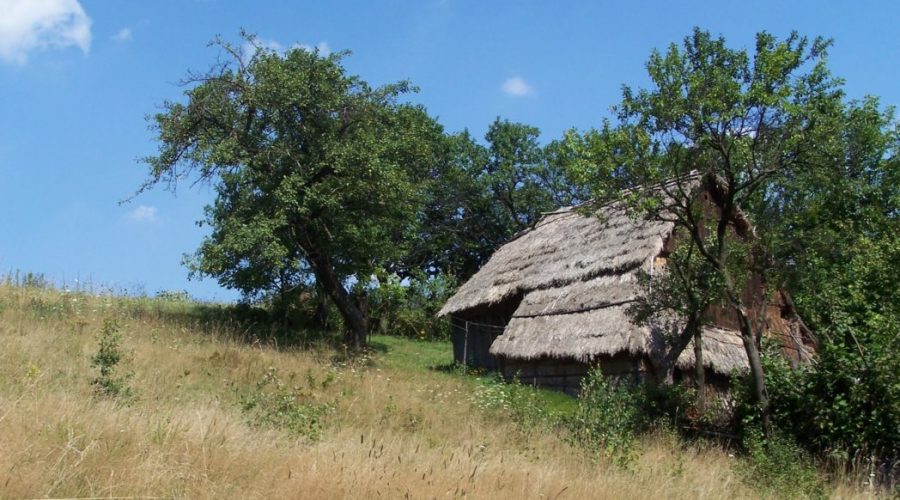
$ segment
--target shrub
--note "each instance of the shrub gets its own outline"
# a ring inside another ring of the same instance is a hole
[[[814,363],[798,371],[790,370],[776,354],[763,357],[774,425],[794,436],[797,441],[812,451],[846,464],[864,462],[888,473],[900,460],[900,335],[900,289],[897,285],[896,263],[900,257],[900,236],[894,216],[889,224],[863,231],[854,229],[854,225],[874,222],[868,216],[850,219],[821,218],[819,213],[814,219],[836,224],[822,248],[813,248],[806,262],[796,300],[802,316],[819,338],[820,346]],[[836,246],[831,237],[846,236],[847,240]],[[889,201],[877,192],[871,201]],[[863,207],[870,205],[855,203],[832,206]],[[896,182],[884,185],[896,189]]]
[[[113,319],[106,319],[102,330],[98,338],[98,350],[91,359],[91,366],[99,371],[99,375],[92,380],[92,384],[97,394],[109,397],[130,398],[133,394],[132,389],[126,385],[131,373],[116,377],[117,367],[127,354],[121,348],[121,336],[118,323]]]
[[[770,347],[764,361],[771,404],[772,421],[779,430],[790,433],[799,444],[845,467],[861,462],[887,471],[877,481],[884,483],[892,481],[890,467],[900,456],[900,385],[897,381],[898,371],[895,353],[889,352],[885,345],[872,342],[862,343],[858,350],[852,342],[851,347],[826,339],[814,364],[798,370],[790,368],[774,347]],[[859,337],[871,336],[874,332],[857,331],[846,335]]]
[[[537,389],[523,384],[516,380],[508,383],[498,375],[489,380],[483,385],[476,388],[473,397],[473,402],[479,409],[489,412],[502,412],[511,420],[527,433],[540,428],[547,428],[555,426],[559,419],[555,412],[548,409],[546,403],[541,399]]]
[[[618,466],[627,467],[636,457],[636,437],[646,425],[646,419],[641,415],[642,401],[641,389],[629,383],[604,376],[598,367],[591,370],[583,380],[576,414],[567,420],[570,437],[575,445],[583,447],[592,454],[602,454],[613,460]]]
[[[394,274],[380,277],[375,285],[366,292],[369,306],[370,327],[379,333],[426,340],[445,340],[449,338],[450,332],[449,322],[444,318],[436,318],[437,312],[455,290],[457,285],[456,281],[450,277],[442,274],[435,276],[419,275],[403,279]]]

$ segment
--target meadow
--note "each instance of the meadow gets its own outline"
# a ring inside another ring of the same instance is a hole
[[[583,451],[557,428],[521,419],[508,390],[488,376],[465,373],[451,366],[450,343],[417,341],[386,336],[372,337],[372,348],[365,356],[352,356],[326,342],[288,343],[271,340],[264,327],[232,320],[224,306],[196,304],[182,297],[136,298],[24,285],[8,281],[0,286],[0,486],[0,497],[331,498],[753,498],[785,494],[747,476],[747,461],[719,443],[683,440],[663,430],[639,439],[634,459],[625,466]],[[576,401],[558,394],[532,390],[533,401],[548,413],[569,413]],[[823,483],[825,496],[848,498],[872,495],[846,478]],[[120,359],[97,361],[102,338]],[[104,362],[109,369],[106,379],[99,374]]]

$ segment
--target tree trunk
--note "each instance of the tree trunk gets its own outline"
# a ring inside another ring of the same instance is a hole
[[[695,382],[697,390],[697,398],[698,408],[701,413],[705,412],[706,404],[705,377],[705,370],[703,360],[702,337],[701,328],[695,328],[694,341],[695,371]]]
[[[674,382],[674,372],[677,360],[695,334],[695,330],[698,330],[697,326],[699,323],[699,315],[689,318],[684,328],[673,344],[666,352],[662,359],[660,370],[662,374],[661,382],[665,385],[672,385]]]
[[[741,337],[748,358],[753,396],[759,410],[764,434],[766,437],[771,434],[768,399],[763,368],[752,321],[747,312],[741,300],[741,294],[737,291],[733,277],[725,266],[721,253],[717,266],[720,274],[725,280],[725,294],[738,319]]]
[[[366,346],[367,319],[363,311],[357,302],[346,289],[337,276],[328,256],[320,252],[308,252],[308,257],[319,284],[332,300],[343,318],[346,328],[345,341],[347,345],[353,349],[360,349]]]
[[[751,321],[745,309],[740,305],[734,305],[734,309],[737,314],[740,326],[740,331],[743,344],[748,357],[752,386],[753,394],[759,409],[764,433],[769,437],[771,428],[769,416],[768,399],[764,374],[759,351],[756,341],[756,335],[754,334]]]
[[[315,299],[315,310],[313,318],[314,322],[321,332],[326,332],[328,328],[328,313],[327,304],[328,296],[320,287],[316,287],[314,301]]]

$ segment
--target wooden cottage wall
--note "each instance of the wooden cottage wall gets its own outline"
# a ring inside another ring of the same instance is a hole
[[[452,322],[452,337],[455,362],[474,368],[480,368],[494,371],[497,367],[497,360],[489,351],[491,344],[503,331],[504,326],[498,318],[479,318],[480,321],[474,321],[453,317]]]
[[[541,358],[533,360],[520,360],[501,358],[500,362],[504,378],[511,381],[516,380],[523,384],[561,391],[574,396],[579,395],[582,380],[588,373],[592,366],[599,366],[605,376],[621,379],[632,383],[642,381],[647,376],[649,369],[649,362],[642,358],[636,358],[628,354],[619,354],[614,356],[601,356],[593,363],[584,363],[571,358]]]
[[[499,303],[486,305],[457,314],[451,318],[454,359],[456,363],[463,364],[473,368],[480,368],[488,370],[495,370],[499,367],[496,357],[490,353],[490,348],[495,339],[502,334],[504,330],[522,299],[522,294],[516,294]]]

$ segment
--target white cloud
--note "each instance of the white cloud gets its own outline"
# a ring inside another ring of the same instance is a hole
[[[284,52],[284,46],[275,40],[264,39],[256,37],[252,41],[246,41],[242,46],[240,56],[243,62],[249,62],[258,49],[262,49],[265,51],[271,51],[280,54]]]
[[[246,62],[252,57],[257,48],[283,55],[289,49],[275,39],[265,39],[257,37],[251,42],[245,42],[241,49],[241,59]],[[332,52],[327,42],[322,41],[314,46],[306,44],[296,43],[290,46],[290,49],[302,49],[311,52],[318,50],[319,55],[327,57]]]
[[[309,52],[312,52],[318,49],[319,55],[327,57],[332,52],[327,42],[322,41],[317,44],[313,46],[306,44],[295,44],[294,47],[301,48]]]
[[[158,221],[157,216],[157,208],[153,206],[141,205],[130,212],[128,216],[129,219],[135,222],[142,223],[154,223]]]
[[[133,37],[133,33],[130,27],[124,27],[111,37],[112,41],[119,43],[123,43],[131,41]]]
[[[91,20],[87,15],[78,0],[0,0],[0,60],[20,64],[27,62],[29,54],[35,51],[53,48],[63,48],[73,46],[80,48],[85,54],[89,52],[91,40]]]
[[[284,46],[276,40],[270,40],[258,38],[255,41],[256,45],[264,49],[269,50],[280,53],[284,51]]]
[[[525,81],[525,80],[518,76],[508,78],[501,86],[501,90],[508,95],[516,97],[520,97],[532,95],[534,94],[534,88]]]

